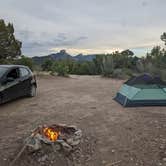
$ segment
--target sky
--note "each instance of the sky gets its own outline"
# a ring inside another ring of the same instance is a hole
[[[85,54],[106,53],[110,53],[117,50],[132,49],[137,56],[145,55],[154,45],[164,45],[160,39],[161,34],[166,31],[166,23],[165,19],[166,13],[166,0],[0,0],[0,18],[4,19],[6,23],[10,22],[14,24],[16,38],[22,41],[22,53],[30,57],[47,55],[54,52],[57,52],[62,49],[66,49],[66,51],[73,55],[81,53]]]

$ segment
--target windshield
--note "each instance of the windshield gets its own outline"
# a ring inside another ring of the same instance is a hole
[[[8,69],[5,67],[0,67],[0,79]]]

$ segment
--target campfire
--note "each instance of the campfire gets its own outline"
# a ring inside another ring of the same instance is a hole
[[[82,131],[74,126],[70,126],[59,124],[61,125],[54,124],[52,125],[46,125],[40,126],[33,131],[31,135],[26,142],[27,142],[27,146],[32,148],[32,150],[38,150],[42,147],[42,143],[56,145],[54,144],[58,144],[61,145],[62,149],[66,151],[70,151],[74,148],[73,147],[79,144],[81,140],[82,135]]]
[[[57,140],[60,133],[60,131],[56,131],[52,128],[44,127],[43,130],[43,132],[46,138],[47,137],[50,141],[55,142]]]
[[[66,153],[67,151],[67,153],[71,152],[71,150],[80,143],[82,136],[82,131],[75,126],[70,126],[59,124],[55,124],[51,125],[45,125],[37,127],[26,140],[25,143],[25,144],[18,154],[16,156],[12,162],[11,162],[10,166],[13,166],[16,161],[26,149],[30,152],[36,152],[41,149],[44,148],[44,145],[50,145],[50,148],[52,148],[54,154],[55,153],[58,151],[62,150]],[[58,145],[58,149],[57,147]]]

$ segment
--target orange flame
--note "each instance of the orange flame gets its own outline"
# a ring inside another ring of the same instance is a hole
[[[46,128],[43,129],[43,132],[46,137],[51,141],[56,141],[57,140],[60,133],[59,131],[56,131],[51,128],[46,127]]]

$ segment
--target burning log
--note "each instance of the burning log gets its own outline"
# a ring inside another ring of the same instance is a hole
[[[52,128],[46,127],[44,129],[43,127],[43,132],[46,138],[47,137],[50,141],[54,141],[53,142],[57,140],[60,133],[60,131],[56,131]]]

